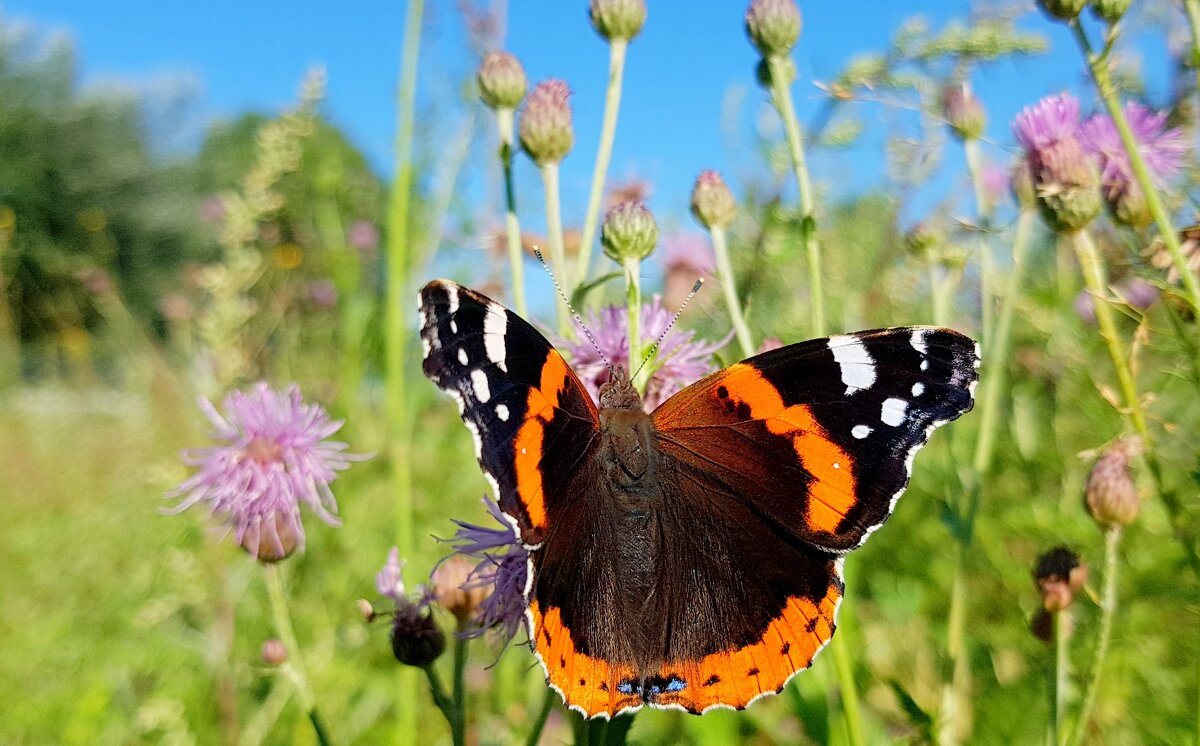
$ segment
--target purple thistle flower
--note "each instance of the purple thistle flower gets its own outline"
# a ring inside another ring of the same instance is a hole
[[[276,561],[303,547],[305,537],[299,506],[304,502],[322,521],[337,527],[336,502],[329,486],[339,471],[368,456],[346,454],[347,444],[328,440],[344,423],[332,420],[321,406],[305,404],[295,384],[280,394],[261,381],[248,392],[235,391],[224,397],[222,414],[205,398],[198,403],[213,426],[212,437],[218,445],[184,451],[183,461],[199,470],[166,496],[183,498],[167,512],[177,513],[203,502],[209,504],[210,513],[236,525],[236,541],[260,561]]]
[[[457,520],[453,522],[459,527],[451,540],[456,554],[479,560],[469,579],[461,586],[465,590],[484,589],[489,592],[478,606],[477,624],[465,632],[466,636],[478,636],[488,629],[497,628],[506,640],[513,638],[523,621],[526,608],[525,589],[528,576],[528,551],[521,545],[515,527],[494,501],[484,496],[483,503],[500,528],[481,526]]]
[[[398,604],[407,600],[407,592],[402,575],[404,561],[400,560],[398,553],[398,547],[393,546],[389,552],[387,561],[384,566],[376,576],[376,589],[383,596],[391,599]]]
[[[1183,131],[1179,128],[1165,129],[1167,112],[1155,112],[1132,101],[1126,104],[1125,113],[1143,161],[1157,184],[1178,172],[1181,168],[1187,145]],[[1130,186],[1137,188],[1129,156],[1124,147],[1115,124],[1106,114],[1097,114],[1089,119],[1081,126],[1080,137],[1087,149],[1098,157],[1102,172],[1102,180],[1105,188],[1121,191]]]
[[[599,387],[610,379],[609,369],[601,355],[601,350],[613,367],[620,365],[632,374],[628,356],[626,309],[616,306],[608,306],[600,310],[599,315],[590,310],[584,318],[585,325],[593,331],[598,351],[581,331],[576,340],[558,339],[559,348],[569,353],[573,367],[595,401],[599,401]],[[713,370],[712,355],[727,343],[732,333],[720,342],[709,344],[693,341],[694,333],[673,328],[663,338],[656,355],[643,399],[645,409],[650,412],[675,393]],[[655,296],[651,303],[643,305],[639,326],[643,349],[647,349],[665,332],[673,316]]]
[[[1074,136],[1079,125],[1079,102],[1071,94],[1065,93],[1044,98],[1036,104],[1025,108],[1014,120],[1013,131],[1017,142],[1028,152],[1041,150],[1057,143],[1067,137]]]

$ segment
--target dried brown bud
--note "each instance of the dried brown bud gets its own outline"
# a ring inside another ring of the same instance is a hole
[[[365,599],[358,599],[356,606],[364,621],[369,622],[373,621],[377,616],[372,603]]]
[[[474,568],[473,562],[460,555],[453,555],[442,562],[435,568],[431,579],[435,601],[453,614],[460,625],[472,616],[487,597],[490,591],[489,587],[482,585],[470,585]]]
[[[1138,450],[1138,441],[1130,439],[1117,442],[1107,449],[1093,466],[1087,480],[1085,490],[1085,505],[1089,513],[1100,526],[1105,529],[1128,525],[1136,518],[1140,510],[1140,498],[1132,476],[1129,460]]]
[[[1034,572],[1034,579],[1041,594],[1044,610],[1051,612],[1058,612],[1070,607],[1075,595],[1087,581],[1087,567],[1081,563],[1077,554],[1066,547],[1057,547],[1039,556]]]
[[[240,541],[240,546],[259,561],[268,564],[283,560],[293,554],[300,544],[300,537],[296,529],[297,523],[294,518],[280,512],[275,512],[264,518],[258,518],[247,526]]]

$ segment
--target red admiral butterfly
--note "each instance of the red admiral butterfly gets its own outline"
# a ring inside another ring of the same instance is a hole
[[[909,480],[913,458],[934,429],[971,409],[980,356],[976,342],[947,328],[913,327],[872,330],[803,342],[764,353],[711,374],[674,395],[649,415],[622,370],[601,389],[599,409],[558,351],[528,323],[487,297],[446,280],[427,284],[420,293],[425,374],[456,399],[475,441],[478,460],[529,553],[527,616],[531,646],[566,704],[588,716],[610,716],[648,704],[699,713],[716,706],[742,708],[760,696],[778,692],[831,638],[843,589],[841,556],[858,546],[888,518]]]

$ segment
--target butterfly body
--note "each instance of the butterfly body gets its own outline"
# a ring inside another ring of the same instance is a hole
[[[433,281],[420,292],[426,375],[459,400],[464,421],[476,437],[477,457],[529,553],[528,622],[531,646],[567,704],[589,716],[607,717],[646,705],[702,712],[713,707],[743,707],[760,696],[779,691],[831,638],[842,593],[841,555],[858,546],[889,516],[909,478],[913,456],[934,428],[971,408],[978,356],[974,342],[950,330],[919,327],[867,331],[791,345],[730,366],[687,387],[650,413],[621,371],[599,391],[599,408],[553,346],[526,322],[480,294],[446,281]]]

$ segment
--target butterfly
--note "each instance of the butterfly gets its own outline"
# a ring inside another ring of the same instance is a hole
[[[589,717],[609,717],[646,705],[701,713],[713,707],[743,708],[762,695],[777,693],[830,641],[843,592],[842,559],[884,523],[909,481],[914,456],[935,429],[972,409],[980,357],[977,343],[953,330],[931,327],[877,329],[807,341],[762,353],[707,376],[678,392],[649,414],[621,368],[601,387],[598,407],[559,351],[528,322],[478,292],[445,280],[433,280],[419,292],[425,375],[456,399],[485,475],[528,553],[527,622],[531,648],[567,705]]]

